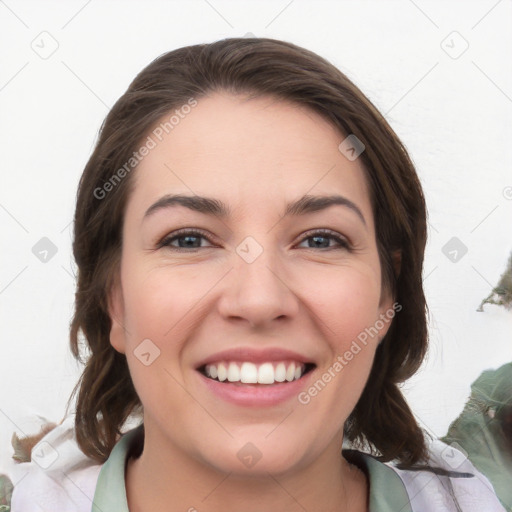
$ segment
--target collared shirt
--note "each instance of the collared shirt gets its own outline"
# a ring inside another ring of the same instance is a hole
[[[388,466],[361,452],[354,450],[344,450],[344,454],[349,461],[366,470],[370,483],[369,512],[414,512],[411,508],[408,494],[402,481],[396,472]],[[125,467],[131,444],[140,433],[141,428],[137,427],[122,437],[113,450],[109,458],[103,466],[99,475],[93,502],[92,512],[129,512],[127,501],[125,483]]]
[[[126,493],[125,470],[127,462],[136,445],[140,445],[142,434],[142,425],[125,432],[116,444],[105,464],[97,464],[80,451],[74,438],[73,419],[70,418],[50,432],[35,445],[31,452],[32,462],[19,464],[11,479],[14,486],[10,512],[29,512],[52,510],[63,510],[75,512],[129,512]],[[507,512],[500,503],[488,479],[476,470],[472,464],[462,453],[440,441],[435,441],[429,446],[430,454],[429,465],[449,470],[457,469],[448,477],[425,470],[401,470],[391,463],[382,463],[371,455],[355,450],[343,450],[344,457],[367,473],[369,484],[369,512]],[[454,498],[459,502],[456,506]]]

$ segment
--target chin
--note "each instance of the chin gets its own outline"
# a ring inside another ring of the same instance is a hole
[[[300,465],[302,454],[297,452],[297,447],[304,444],[296,442],[289,438],[290,444],[285,444],[281,439],[265,440],[265,436],[270,430],[266,429],[265,435],[244,435],[245,441],[241,441],[240,437],[231,439],[228,444],[218,443],[219,450],[213,454],[209,449],[202,457],[207,463],[223,473],[230,473],[241,477],[260,476],[268,476],[268,472],[274,475],[282,473],[289,473],[294,467]]]

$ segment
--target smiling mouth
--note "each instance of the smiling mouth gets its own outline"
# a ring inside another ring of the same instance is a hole
[[[311,371],[317,366],[313,363],[277,362],[269,362],[258,365],[248,362],[223,362],[225,361],[214,364],[207,364],[202,366],[197,369],[202,375],[212,380],[222,383],[238,385],[249,385],[256,386],[265,385],[284,384],[298,380]]]

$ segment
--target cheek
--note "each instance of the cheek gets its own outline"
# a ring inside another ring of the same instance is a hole
[[[379,281],[380,277],[370,266],[362,266],[358,268],[348,267],[326,270],[323,275],[318,275],[303,282],[304,297],[308,302],[309,307],[315,312],[315,316],[321,320],[319,324],[323,329],[327,338],[335,341],[341,348],[359,335],[362,330],[374,324],[379,315],[380,289]]]
[[[146,266],[134,257],[134,261],[125,261],[122,278],[125,303],[125,325],[132,347],[146,338],[152,339],[161,348],[167,348],[171,339],[177,340],[215,308],[210,299],[215,296],[214,288],[225,271],[204,264],[203,271],[197,266]],[[313,265],[309,262],[307,268],[300,265],[286,272],[286,279],[289,290],[305,308],[304,314],[314,321],[318,321],[318,328],[323,331],[327,339],[336,339],[340,348],[377,320],[380,297],[380,275],[376,270],[375,265],[358,263],[339,266],[329,265]]]
[[[356,270],[353,266],[331,274],[331,278],[324,287],[316,287],[308,306],[313,312],[317,327],[322,333],[322,337],[328,346],[321,361],[317,378],[299,399],[300,403],[313,404],[311,410],[321,417],[331,415],[334,410],[339,415],[332,418],[332,429],[340,427],[337,422],[340,418],[344,421],[357,402],[368,378],[373,362],[379,339],[375,326],[379,317],[380,287],[378,283],[380,276],[369,267],[362,267]]]
[[[142,403],[150,409],[165,409],[175,410],[191,400],[182,389],[181,354],[186,344],[187,334],[190,330],[192,322],[197,322],[198,316],[197,304],[202,295],[201,291],[207,283],[203,278],[203,285],[188,272],[178,269],[148,268],[142,263],[128,265],[126,261],[123,278],[123,288],[125,312],[126,353],[131,376]]]
[[[147,268],[142,264],[127,265],[123,283],[123,289],[125,300],[125,316],[126,326],[131,335],[153,339],[159,344],[171,338],[176,337],[176,333],[181,331],[187,322],[187,316],[193,316],[193,311],[197,306],[201,298],[212,285],[211,276],[200,276],[189,269],[176,267],[172,268]],[[140,342],[140,339],[131,339],[132,343]]]

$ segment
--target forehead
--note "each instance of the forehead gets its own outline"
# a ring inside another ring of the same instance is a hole
[[[195,107],[184,110],[180,116],[174,116],[172,124],[168,122],[174,111],[164,116],[148,134],[154,146],[138,165],[134,175],[135,185],[131,201],[139,208],[147,206],[166,193],[185,193],[217,197],[231,205],[236,210],[276,203],[278,209],[285,203],[307,194],[319,195],[337,193],[347,196],[369,214],[371,210],[364,170],[360,160],[350,161],[337,148],[346,136],[320,115],[306,107],[269,96],[253,98],[217,92],[198,100]]]

